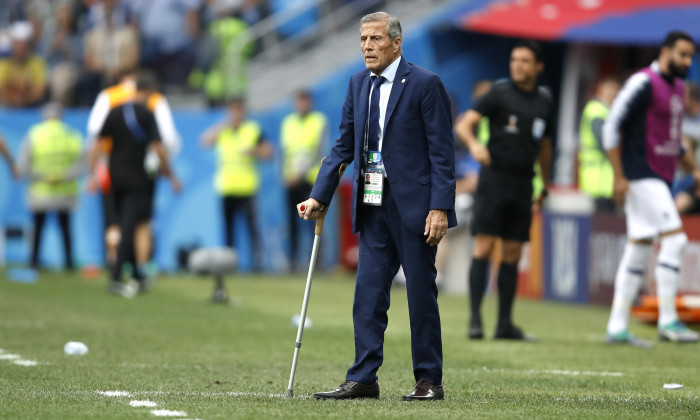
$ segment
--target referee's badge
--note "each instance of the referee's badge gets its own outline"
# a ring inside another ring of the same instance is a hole
[[[518,126],[517,125],[518,119],[517,115],[511,114],[508,119],[508,123],[504,128],[505,131],[511,134],[518,134],[519,132]]]
[[[541,118],[537,117],[533,120],[532,131],[532,135],[535,140],[540,140],[544,134],[546,126],[546,122]]]

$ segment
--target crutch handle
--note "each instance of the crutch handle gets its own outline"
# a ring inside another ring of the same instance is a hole
[[[315,229],[315,235],[319,235],[319,237],[322,233],[325,217],[327,213],[325,212],[316,220]]]

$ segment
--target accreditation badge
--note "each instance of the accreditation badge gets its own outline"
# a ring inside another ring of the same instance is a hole
[[[368,151],[366,159],[365,166],[363,169],[364,184],[363,189],[363,204],[374,206],[381,206],[382,202],[384,175],[384,170],[382,166],[382,161],[381,152],[377,151]]]
[[[363,204],[374,206],[382,206],[382,201],[383,189],[384,175],[381,169],[369,168],[365,170],[364,178],[363,197]]]

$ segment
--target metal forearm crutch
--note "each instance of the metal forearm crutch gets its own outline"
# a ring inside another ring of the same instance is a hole
[[[301,345],[308,304],[311,288],[313,274],[315,267],[320,241],[320,237],[323,229],[324,220],[327,213],[323,213],[316,221],[315,228],[315,233],[309,268],[308,272],[298,329],[296,338],[295,347],[291,369],[288,387],[286,391],[286,397],[290,398],[293,397],[293,385],[297,363]],[[341,179],[347,167],[347,163],[342,163],[339,169],[339,180]]]

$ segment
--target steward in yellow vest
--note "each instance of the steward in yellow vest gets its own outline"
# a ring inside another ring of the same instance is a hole
[[[56,104],[49,104],[44,109],[44,121],[32,126],[25,137],[21,149],[20,166],[24,174],[28,176],[30,183],[27,198],[29,207],[33,214],[34,222],[34,243],[31,259],[31,266],[39,267],[39,253],[41,245],[41,233],[47,212],[57,212],[62,233],[64,245],[65,266],[70,269],[73,265],[71,247],[70,222],[69,217],[70,211],[76,206],[79,189],[78,179],[82,171],[82,137],[79,132],[61,121],[61,107]]]
[[[306,91],[301,91],[296,94],[295,111],[284,118],[281,127],[281,146],[283,153],[283,177],[287,190],[288,206],[287,204],[290,244],[290,268],[294,271],[297,266],[296,261],[300,246],[299,229],[297,225],[300,222],[295,205],[308,199],[320,168],[321,159],[327,147],[328,133],[328,125],[326,116],[320,112],[312,110],[312,99],[310,93]]]
[[[202,88],[210,106],[219,106],[224,104],[227,99],[244,94],[248,84],[247,70],[249,58],[255,47],[255,43],[251,41],[251,34],[248,24],[240,18],[229,16],[224,13],[209,23],[202,41],[196,68],[190,73],[188,80],[191,86],[197,88]]]
[[[256,163],[258,159],[269,159],[272,155],[272,147],[264,138],[260,125],[256,122],[246,119],[246,111],[244,101],[238,97],[230,102],[228,122],[211,127],[202,135],[202,144],[206,147],[215,147],[217,155],[217,168],[214,184],[215,190],[222,198],[225,227],[225,242],[227,247],[234,248],[234,214],[244,212],[246,216],[250,233],[250,238],[255,250],[254,261],[254,269],[260,269],[260,250],[254,198],[259,189],[260,179]]]
[[[607,79],[599,83],[596,97],[588,102],[584,108],[581,118],[579,133],[578,172],[578,181],[579,189],[596,200],[596,210],[603,210],[614,211],[614,205],[612,201],[614,176],[612,167],[602,146],[602,126],[609,112],[609,108],[619,89],[619,85],[615,80]]]

